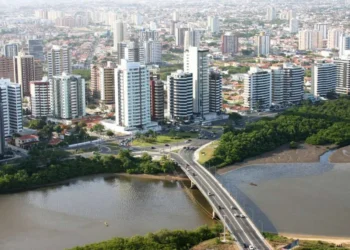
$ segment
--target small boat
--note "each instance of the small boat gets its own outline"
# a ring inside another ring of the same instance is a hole
[[[252,182],[249,184],[252,186],[258,186],[258,185]]]
[[[104,225],[107,227],[110,225],[106,222],[104,222]]]

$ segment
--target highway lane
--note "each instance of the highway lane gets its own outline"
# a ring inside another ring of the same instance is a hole
[[[234,213],[241,213],[245,215],[244,211],[232,210],[230,206],[235,206],[235,205],[227,194],[228,193],[223,192],[222,187],[219,187],[217,183],[209,176],[207,172],[202,169],[193,159],[193,151],[182,150],[177,154],[172,153],[172,157],[178,162],[184,164],[188,164],[191,171],[197,173],[197,174],[194,178],[197,184],[205,189],[205,188],[212,192],[215,196],[209,196],[209,197],[216,207],[219,205],[225,209],[219,210],[222,216],[226,216],[226,223],[231,232],[233,233],[237,240],[243,248],[243,244],[253,245],[258,249],[271,249],[266,244],[264,240],[259,236],[246,219],[234,216]],[[205,141],[199,142],[196,146],[202,145],[206,143]]]

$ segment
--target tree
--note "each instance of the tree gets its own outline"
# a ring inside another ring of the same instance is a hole
[[[106,135],[110,137],[114,136],[114,134],[111,130],[107,130],[106,133]]]
[[[29,122],[29,126],[28,127],[32,129],[42,129],[46,124],[47,123],[43,120],[40,119],[36,120],[32,120]]]
[[[102,133],[104,131],[105,127],[101,124],[96,124],[92,127],[93,131],[95,131],[97,133]]]

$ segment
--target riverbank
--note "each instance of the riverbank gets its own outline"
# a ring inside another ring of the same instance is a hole
[[[219,174],[224,174],[230,171],[240,168],[256,164],[283,163],[306,163],[319,162],[321,155],[328,151],[332,147],[328,146],[317,146],[306,144],[300,144],[298,149],[290,149],[288,145],[284,145],[274,150],[255,157],[249,158],[240,163],[237,163],[217,170]]]
[[[156,175],[142,174],[132,174],[122,173],[118,173],[113,176],[123,176],[136,178],[149,179],[159,180],[174,181],[174,180],[179,181],[183,181],[190,180],[186,177],[178,175],[160,174]]]
[[[329,161],[332,163],[350,163],[350,146],[346,146],[338,149],[329,157]]]
[[[331,237],[327,236],[311,235],[296,234],[284,233],[280,233],[278,234],[282,236],[291,239],[297,239],[305,241],[321,241],[338,245],[344,245],[348,247],[350,247],[350,238],[348,237]]]

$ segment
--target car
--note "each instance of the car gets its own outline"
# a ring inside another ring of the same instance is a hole
[[[169,144],[165,144],[165,146],[169,146]]]
[[[151,149],[156,149],[156,148],[152,146]]]
[[[191,142],[193,140],[189,139],[188,138],[188,142]]]
[[[241,218],[245,218],[245,215],[241,214],[238,216]]]
[[[218,207],[219,210],[223,209],[219,204]]]
[[[245,243],[243,243],[243,246],[245,249],[249,247],[249,245]]]
[[[249,250],[254,250],[256,248],[252,245],[249,245]]]
[[[234,213],[234,217],[238,217],[240,216],[236,213]]]
[[[231,210],[232,209],[236,210],[237,208],[233,206],[231,206]]]
[[[210,192],[208,192],[208,196],[213,196],[214,194]]]
[[[194,173],[191,174],[194,176],[196,176],[196,174]]]
[[[186,150],[187,148],[188,147],[184,147],[182,148]]]

